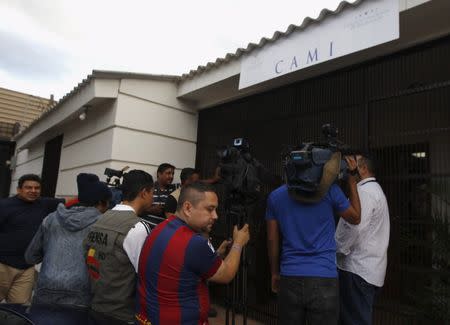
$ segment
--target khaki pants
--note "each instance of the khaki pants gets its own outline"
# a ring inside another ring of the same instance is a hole
[[[22,304],[30,302],[32,290],[34,282],[34,277],[35,271],[34,266],[24,270],[14,268],[4,264],[0,263],[0,302],[4,299],[9,303],[13,303]]]

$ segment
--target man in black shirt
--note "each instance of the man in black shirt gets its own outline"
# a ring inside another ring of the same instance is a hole
[[[174,174],[175,166],[168,163],[164,163],[158,166],[157,173],[157,181],[155,184],[153,194],[153,203],[151,208],[145,213],[149,214],[143,217],[143,218],[150,222],[154,226],[165,220],[165,216],[164,209],[166,201],[169,195],[176,189],[176,185],[172,184],[174,178]]]
[[[165,211],[166,217],[168,217],[176,212],[178,199],[180,194],[181,188],[188,185],[198,181],[200,177],[199,171],[195,170],[197,169],[187,167],[182,169],[180,176],[181,183],[181,187],[176,190],[169,195],[165,203]]]
[[[0,302],[5,298],[8,303],[25,303],[30,300],[34,279],[34,266],[26,263],[24,257],[25,251],[40,225],[43,219],[50,213],[54,211],[59,203],[64,203],[64,199],[40,198],[41,188],[41,180],[39,176],[32,174],[28,174],[22,176],[19,180],[16,196],[0,200]]]

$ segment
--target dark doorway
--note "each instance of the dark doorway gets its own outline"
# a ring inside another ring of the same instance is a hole
[[[10,188],[11,178],[11,171],[9,163],[14,152],[15,143],[10,141],[0,141],[0,197],[8,197]]]
[[[42,196],[53,197],[55,194],[58,176],[61,152],[62,143],[63,139],[63,134],[50,140],[46,143],[45,148],[44,158],[42,172]]]

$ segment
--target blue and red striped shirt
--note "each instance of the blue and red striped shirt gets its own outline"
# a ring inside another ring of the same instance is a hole
[[[140,324],[162,325],[171,324],[175,325],[208,324],[209,297],[206,280],[214,275],[220,267],[222,261],[208,245],[208,240],[193,230],[182,220],[173,215],[155,228],[147,238],[142,248],[140,256],[138,272],[137,305],[136,317]]]

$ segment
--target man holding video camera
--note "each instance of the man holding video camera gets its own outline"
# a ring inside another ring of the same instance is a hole
[[[303,200],[301,194],[290,189],[288,185],[284,185],[273,191],[268,198],[266,214],[268,245],[268,251],[272,278],[271,285],[273,291],[279,294],[279,316],[280,324],[286,325],[295,324],[337,324],[339,313],[338,275],[336,268],[336,245],[334,237],[335,229],[334,212],[349,223],[357,225],[360,221],[361,209],[356,184],[355,172],[356,162],[353,157],[345,157],[348,167],[349,201],[345,196],[343,192],[335,182],[340,169],[342,155],[336,151],[330,160],[324,164],[319,187],[312,195]],[[280,255],[280,235],[282,243]]]

